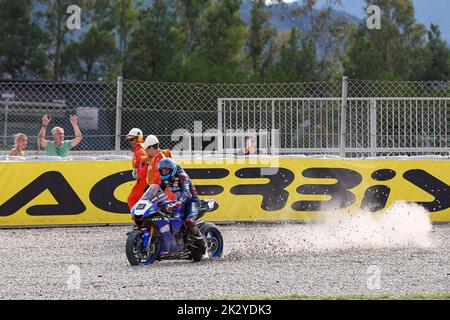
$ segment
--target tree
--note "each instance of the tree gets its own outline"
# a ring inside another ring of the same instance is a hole
[[[128,0],[113,0],[113,17],[119,39],[119,51],[117,71],[118,74],[122,74],[123,65],[126,63],[126,59],[128,52],[128,48],[129,36],[132,32],[139,13],[138,6],[142,4],[142,1]]]
[[[292,28],[287,41],[282,47],[280,51],[280,57],[269,70],[267,79],[270,81],[283,82],[315,81],[319,79],[319,71],[315,48],[313,41],[310,38],[303,36],[301,38],[300,34],[296,28]]]
[[[66,42],[66,35],[70,30],[67,28],[66,23],[68,17],[67,8],[72,5],[77,5],[81,7],[85,4],[88,4],[88,0],[37,0],[46,7],[40,14],[45,20],[46,28],[46,32],[52,41],[52,51],[50,55],[52,62],[52,75],[53,80],[61,80],[62,76],[61,67],[61,58]]]
[[[113,59],[117,53],[114,35],[114,21],[111,17],[113,8],[111,0],[97,0],[86,4],[82,9],[82,30],[77,33],[77,37],[72,37],[72,40],[65,45],[61,55],[61,73],[65,78],[82,80],[95,80],[101,78],[108,77],[116,65],[115,62],[118,59]]]
[[[286,18],[294,23],[300,34],[301,38],[308,39],[307,42],[315,46],[317,61],[320,67],[321,78],[327,79],[340,67],[344,49],[351,26],[346,15],[337,13],[335,9],[342,6],[342,0],[326,0],[321,9],[317,7],[317,0],[299,0],[284,6],[287,8]],[[283,4],[284,0],[277,1]]]
[[[450,50],[447,46],[446,42],[441,38],[441,33],[438,25],[431,24],[431,29],[428,33],[428,42],[425,48],[425,57],[424,70],[420,80],[431,81],[448,81],[450,78]]]
[[[6,74],[13,78],[25,78],[29,76],[42,79],[45,75],[47,63],[47,58],[45,53],[48,47],[49,41],[45,34],[38,24],[32,20],[32,0],[26,0],[18,1],[16,0],[2,0],[0,3],[0,75]]]
[[[240,0],[212,0],[201,16],[200,21],[200,31],[199,44],[192,56],[184,60],[180,73],[190,78],[182,80],[193,80],[210,82],[231,81],[235,80],[241,76],[238,71],[244,60],[244,56],[242,50],[246,41],[246,26],[240,15]],[[209,73],[204,71],[209,69]]]
[[[89,30],[81,39],[80,41],[68,43],[62,60],[76,78],[87,80],[87,81],[96,80],[106,74],[107,71],[112,64],[115,53],[115,44],[114,35],[110,32],[104,29],[99,29],[93,25]]]
[[[414,8],[411,0],[381,0],[376,3],[381,9],[381,30],[369,30],[366,25],[365,21],[360,24],[358,28],[354,30],[349,43],[344,64],[347,76],[363,79],[387,79],[408,80],[417,79],[422,72],[424,62],[423,47],[425,43],[426,28],[422,24],[416,23],[414,13]],[[366,0],[368,6],[371,1]]]
[[[102,30],[113,31],[116,26],[115,24],[115,20],[110,18],[115,15],[114,14],[113,0],[94,0],[90,5],[89,9],[90,15],[89,14],[90,25]]]
[[[198,42],[199,35],[200,31],[200,27],[199,18],[209,3],[209,0],[176,0],[174,4],[176,14],[179,22],[176,27],[177,32],[181,41],[180,49],[186,57],[193,53]]]
[[[248,33],[247,45],[248,55],[251,61],[252,74],[256,75],[264,76],[268,63],[264,63],[270,56],[271,50],[266,48],[276,34],[276,30],[270,26],[270,16],[268,12],[264,11],[265,5],[265,0],[254,0],[252,4],[250,23]],[[268,53],[265,60],[264,58],[264,53]]]
[[[166,71],[175,54],[175,35],[172,27],[175,23],[175,17],[170,7],[169,1],[155,0],[151,8],[140,12],[136,28],[132,34],[129,49],[129,57],[125,64],[124,75],[128,77],[149,80],[166,80],[167,75]]]

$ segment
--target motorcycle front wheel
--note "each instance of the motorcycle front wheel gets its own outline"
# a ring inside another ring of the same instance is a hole
[[[126,255],[129,262],[132,266],[152,264],[155,260],[157,255],[156,252],[156,238],[152,237],[148,246],[148,248],[143,248],[144,238],[143,234],[141,230],[133,230],[129,235],[126,242]]]

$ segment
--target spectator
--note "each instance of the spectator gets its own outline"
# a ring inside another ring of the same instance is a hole
[[[258,153],[257,152],[257,139],[253,136],[247,136],[245,139],[245,145],[243,149],[243,151],[244,155],[249,155]]]
[[[69,156],[70,150],[76,146],[81,142],[82,138],[81,132],[77,124],[77,115],[70,115],[70,121],[72,125],[76,137],[72,140],[64,140],[64,129],[60,127],[54,127],[51,131],[53,137],[53,141],[45,140],[46,129],[51,119],[45,114],[42,119],[42,126],[39,133],[38,140],[38,145],[45,149],[45,155],[65,157]]]
[[[26,148],[28,139],[26,134],[22,133],[19,133],[15,135],[15,143],[14,148],[10,150],[9,156],[25,156],[24,149]]]

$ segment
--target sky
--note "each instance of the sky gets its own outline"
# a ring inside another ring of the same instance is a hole
[[[450,45],[450,19],[447,18],[450,13],[450,0],[413,0],[416,13],[416,20],[421,23],[423,23],[429,30],[431,22],[432,23],[439,25],[442,34],[442,38]],[[360,18],[368,17],[363,7],[367,6],[365,0],[342,0],[345,11]],[[318,0],[318,6],[321,7],[328,1],[326,0]],[[285,2],[291,2],[297,0],[285,0]],[[372,4],[376,4],[376,0],[372,0]]]
[[[450,12],[450,0],[413,0],[416,13],[416,20],[421,23],[423,23],[429,30],[430,26],[430,23],[439,24],[443,39],[450,45],[450,20],[448,16]],[[342,0],[346,12],[361,18],[366,17],[367,15],[364,10],[366,4],[365,0]],[[319,7],[327,2],[325,0],[318,0]],[[376,5],[376,0],[371,2]]]

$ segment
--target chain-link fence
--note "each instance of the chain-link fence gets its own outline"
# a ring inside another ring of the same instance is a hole
[[[43,115],[47,114],[50,119],[49,128],[46,133],[47,139],[51,139],[50,129],[55,126],[61,126],[65,132],[65,139],[74,138],[74,132],[69,119],[72,114],[78,115],[78,123],[83,135],[83,139],[77,150],[99,151],[104,150],[114,150],[116,111],[116,83],[110,82],[49,82],[11,81],[0,81],[0,142],[2,151],[9,151],[13,146],[15,133],[25,133],[28,137],[27,153],[39,151],[37,140],[38,134],[41,127]]]
[[[217,133],[234,133],[236,137],[242,138],[253,132],[277,130],[277,140],[271,135],[271,145],[276,144],[277,152],[284,154],[338,154],[342,156],[371,156],[409,154],[448,154],[450,150],[450,82],[406,82],[350,80],[300,83],[212,84],[164,83],[123,80],[119,78],[117,82],[56,82],[0,81],[0,143],[4,155],[13,147],[15,134],[21,132],[28,135],[27,154],[43,153],[36,144],[43,114],[47,114],[52,119],[48,127],[60,126],[65,129],[66,140],[74,135],[69,119],[70,114],[78,114],[78,123],[83,135],[83,140],[71,153],[129,153],[129,145],[122,139],[132,127],[142,128],[144,135],[153,134],[158,136],[164,148],[174,148],[186,137],[202,137],[200,148],[205,148],[214,140],[223,148],[224,136]],[[237,139],[235,143],[225,144],[227,148],[239,149],[243,146]],[[47,138],[52,138],[48,129]]]
[[[158,135],[163,145],[170,148],[174,147],[180,140],[173,136],[174,131],[190,133],[219,130],[224,128],[219,120],[218,101],[222,99],[251,99],[311,97],[340,96],[340,81],[331,82],[305,83],[270,83],[248,84],[198,84],[142,82],[125,80],[123,84],[122,116],[122,134],[133,127],[140,127],[144,132]],[[251,129],[250,123],[242,116],[232,129]],[[255,106],[254,112],[260,115],[265,111]],[[121,148],[128,147],[123,142]],[[204,141],[205,145],[210,142]],[[254,125],[252,129],[257,129]]]

